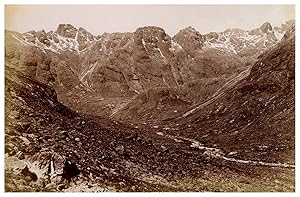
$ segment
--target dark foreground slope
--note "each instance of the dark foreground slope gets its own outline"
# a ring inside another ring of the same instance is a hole
[[[151,140],[144,137],[135,130],[104,119],[95,119],[78,115],[58,102],[54,90],[38,82],[26,77],[17,71],[6,67],[6,128],[5,135],[6,171],[5,191],[54,191],[68,188],[72,184],[84,189],[89,183],[89,188],[94,187],[99,191],[116,190],[126,191],[130,190],[137,191],[154,191],[165,190],[169,188],[139,180],[139,176],[144,175],[143,179],[153,172],[162,175],[166,175],[179,167],[173,160],[180,157],[175,154],[170,155],[163,153],[164,149],[154,144]],[[162,163],[168,166],[163,170]]]
[[[165,178],[197,176],[206,170],[216,169],[219,167],[204,166],[205,158],[200,155],[196,158],[193,152],[188,154],[175,145],[170,151],[160,143],[153,141],[146,131],[130,128],[108,120],[90,117],[83,117],[65,107],[57,101],[56,94],[54,90],[45,85],[26,77],[16,70],[6,67],[6,91],[5,99],[6,109],[5,154],[6,161],[5,176],[5,191],[54,191],[71,189],[87,191],[92,188],[96,191],[170,191],[179,190],[172,186],[162,185],[161,182],[166,182]],[[193,161],[196,165],[188,165]]]
[[[55,92],[50,88],[38,82],[32,80],[12,69],[6,67],[6,123],[5,142],[6,164],[6,182],[5,187],[6,191],[51,191],[64,189],[66,187],[64,179],[73,179],[77,177],[77,181],[82,182],[88,179],[91,180],[93,176],[98,178],[98,182],[107,187],[98,187],[99,191],[107,190],[111,184],[111,189],[118,190],[129,190],[133,184],[139,190],[156,189],[150,183],[146,184],[129,177],[126,171],[126,161],[130,162],[141,150],[142,152],[138,157],[148,155],[156,155],[159,150],[147,148],[152,144],[136,134],[136,132],[106,120],[99,119],[95,120],[88,117],[83,117],[71,111],[57,101]],[[132,149],[131,142],[138,137],[140,147]],[[71,162],[73,167],[66,167],[65,159]],[[146,157],[138,163],[143,163]],[[148,151],[142,149],[144,146]],[[139,161],[140,158],[133,159]],[[61,173],[63,176],[56,175]],[[53,161],[53,169],[51,166]]]

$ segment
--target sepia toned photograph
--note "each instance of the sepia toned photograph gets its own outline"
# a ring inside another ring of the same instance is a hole
[[[5,105],[4,120],[4,192],[295,192],[295,5],[104,5],[6,5],[4,7],[4,99]]]

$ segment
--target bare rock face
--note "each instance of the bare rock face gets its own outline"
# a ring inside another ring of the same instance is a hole
[[[173,86],[177,83],[172,72],[172,67],[174,64],[172,61],[173,56],[169,49],[171,48],[171,39],[169,35],[167,35],[163,29],[156,27],[152,27],[148,27],[138,28],[134,34],[133,53],[134,51],[135,70],[137,71],[136,75],[139,79],[139,81],[143,88],[145,90],[160,84],[164,86]],[[153,80],[144,80],[148,78]]]
[[[212,42],[216,42],[216,40],[217,40],[219,36],[218,33],[214,32],[211,32],[207,34],[206,33],[205,38],[206,40],[210,40]]]
[[[24,36],[23,36],[29,43],[36,44],[39,42],[43,45],[47,46],[48,48],[51,44],[49,38],[48,40],[48,36],[47,34],[44,30],[35,32],[37,31],[31,30],[33,31],[30,31],[24,34]]]
[[[79,46],[79,51],[81,51],[87,47],[97,39],[90,33],[86,30],[84,28],[80,27],[78,31],[78,34],[77,41],[79,45],[78,48]]]
[[[259,29],[264,33],[266,33],[272,31],[272,27],[270,23],[268,22],[264,23]]]
[[[59,25],[56,31],[58,35],[68,38],[76,39],[75,38],[76,34],[78,30],[70,24],[59,24]]]
[[[283,38],[283,40],[285,40],[289,39],[289,38],[294,36],[295,32],[295,21],[291,21],[289,22],[291,23],[287,22],[287,25],[283,27],[286,28],[286,32]]]
[[[252,63],[233,54],[223,53],[214,49],[205,49],[205,50],[198,52],[194,59],[189,62],[188,55],[183,51],[178,53],[185,53],[187,59],[183,59],[181,71],[179,72],[182,84],[166,87],[154,87],[142,92],[124,105],[115,112],[112,117],[127,122],[141,123],[151,121],[158,121],[163,119],[167,119],[176,115],[199,102],[207,100],[220,88],[225,84],[228,79],[243,71]]]
[[[36,32],[37,37],[39,41],[43,44],[44,44],[49,47],[51,44],[47,36],[47,33],[43,30],[41,31]]]
[[[295,28],[295,20],[291,20],[287,21],[284,25],[283,23],[281,26],[282,31],[288,31],[293,28]]]
[[[183,48],[190,56],[195,57],[197,51],[201,50],[204,45],[204,41],[201,34],[193,28],[190,26],[178,32],[173,38],[174,41],[183,47]]]
[[[52,37],[57,40],[55,41],[58,42],[64,42],[64,39],[58,38],[57,35],[64,37],[62,38],[67,38],[66,43],[64,44],[72,46],[73,45],[75,51],[81,51],[85,49],[96,41],[96,37],[86,30],[84,28],[80,27],[78,29],[69,24],[60,24],[55,32],[54,32]],[[70,40],[67,39],[70,38]]]
[[[163,29],[158,27],[154,27],[150,26],[151,27],[146,27],[138,28],[134,34],[134,38],[135,40],[134,45],[140,48],[141,48],[151,56],[154,57],[163,58],[164,56],[169,57],[170,55],[169,49],[171,45],[171,39],[169,35],[167,35]]]
[[[31,45],[18,45],[16,48],[14,43],[12,46],[9,44],[6,47],[6,62],[11,66],[25,74],[42,82],[46,84],[50,84],[55,82],[56,78],[55,65],[58,61],[57,57],[46,54],[41,51],[36,47]],[[45,32],[31,32],[30,35],[36,35],[34,42],[40,42],[39,40],[43,41],[48,44],[47,39],[43,40],[45,37]],[[17,40],[22,38],[20,34],[15,36],[7,34],[6,40],[9,43],[13,43]]]
[[[112,93],[116,95],[125,95],[129,93],[140,92],[159,84],[171,85],[175,85],[175,81],[172,75],[171,67],[172,61],[171,63],[172,54],[169,49],[171,46],[171,38],[165,33],[163,29],[155,27],[144,27],[142,28],[138,28],[136,32],[132,33],[114,33],[112,34],[104,33],[101,38],[91,49],[84,58],[81,77],[83,83],[97,91],[105,91],[109,94]]]

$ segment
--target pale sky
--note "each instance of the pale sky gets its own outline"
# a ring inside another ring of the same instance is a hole
[[[271,23],[273,27],[278,26],[290,19],[295,19],[295,7],[287,5],[224,5],[135,5],[37,5],[27,5],[17,6],[5,5],[5,28],[11,30],[22,32],[33,30],[40,30],[44,29],[45,31],[56,30],[58,24],[65,23],[69,23],[77,28],[82,27],[95,35],[100,35],[105,32],[134,32],[138,27],[151,25],[162,27],[171,36],[175,35],[179,30],[191,25],[202,34],[214,31],[218,32],[223,31],[228,28],[239,28],[247,30],[257,28],[267,21]]]

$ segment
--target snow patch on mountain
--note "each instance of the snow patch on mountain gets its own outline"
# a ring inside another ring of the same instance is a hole
[[[231,52],[240,55],[256,54],[260,54],[263,51],[271,47],[280,41],[285,33],[285,29],[277,27],[273,28],[269,23],[264,23],[262,26],[256,29],[247,31],[239,29],[228,29],[223,32],[215,33],[217,32],[211,32],[205,35],[204,36],[204,48],[214,48],[223,51],[227,52]]]
[[[170,51],[177,52],[183,49],[182,48],[178,43],[177,43],[172,40],[171,41],[171,46]]]
[[[83,51],[94,43],[99,39],[82,28],[77,29],[69,24],[61,24],[56,31],[45,32],[44,30],[40,31],[32,31],[21,34],[22,39],[26,44],[30,45],[35,46],[43,51],[47,50],[51,51],[55,53],[60,53],[64,51],[70,51],[75,53],[79,53]]]

